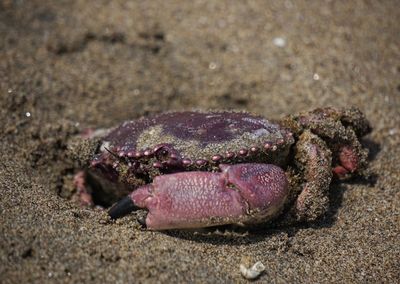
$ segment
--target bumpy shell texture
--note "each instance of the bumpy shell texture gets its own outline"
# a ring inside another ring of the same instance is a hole
[[[112,130],[102,139],[102,148],[103,154],[107,154],[104,150],[109,149],[120,157],[125,157],[129,159],[138,160],[148,157],[155,157],[155,166],[159,168],[170,165],[183,167],[191,169],[206,168],[213,164],[258,161],[265,163],[269,162],[279,165],[283,165],[290,146],[294,141],[290,132],[273,123],[261,117],[242,112],[221,111],[217,112],[193,112],[172,112],[125,122]],[[161,149],[165,151],[161,154],[159,153]]]

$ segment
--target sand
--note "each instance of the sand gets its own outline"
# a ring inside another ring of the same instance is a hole
[[[136,1],[18,1],[2,0],[0,4],[0,211],[0,283],[58,283],[67,282],[90,283],[186,283],[227,283],[246,282],[240,274],[239,263],[252,264],[261,260],[267,271],[255,282],[266,283],[392,283],[399,282],[400,238],[400,173],[399,158],[400,126],[400,11],[397,1],[251,1]],[[68,139],[84,128],[110,127],[124,120],[167,110],[232,108],[246,110],[276,119],[288,114],[323,106],[342,107],[356,105],[366,114],[374,128],[364,141],[371,151],[370,169],[376,174],[375,182],[355,181],[331,184],[332,205],[325,219],[313,223],[286,228],[253,231],[225,229],[194,233],[185,231],[153,232],[140,229],[134,214],[112,223],[101,210],[84,209],[69,200],[73,171],[65,152]]]

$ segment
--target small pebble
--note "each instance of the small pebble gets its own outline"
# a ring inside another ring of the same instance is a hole
[[[209,65],[209,69],[213,70],[216,69],[217,65],[215,62],[210,62]]]
[[[262,262],[258,261],[250,268],[247,268],[245,265],[241,264],[240,265],[240,271],[243,277],[247,279],[251,280],[255,279],[260,276],[263,271],[265,271],[265,267]]]
[[[284,47],[286,44],[286,40],[284,38],[280,37],[277,37],[273,39],[273,44],[278,47]]]

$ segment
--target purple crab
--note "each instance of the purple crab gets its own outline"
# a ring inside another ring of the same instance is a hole
[[[147,228],[155,230],[204,227],[228,224],[250,225],[267,222],[288,223],[300,221],[311,221],[325,215],[329,204],[329,187],[333,177],[344,179],[356,175],[365,175],[368,151],[361,145],[359,139],[371,131],[369,123],[361,112],[355,108],[340,109],[330,108],[322,108],[311,111],[288,116],[275,123],[247,112],[219,111],[201,112],[195,111],[166,113],[125,122],[115,128],[91,132],[87,141],[91,152],[80,159],[88,164],[87,170],[80,172],[75,178],[78,196],[83,204],[91,206],[95,204],[111,204],[118,201],[109,211],[111,218],[116,219],[138,209],[148,209],[144,224]]]

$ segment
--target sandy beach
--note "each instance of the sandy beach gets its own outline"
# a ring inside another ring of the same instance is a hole
[[[253,283],[398,283],[400,279],[400,146],[400,10],[398,1],[87,1],[22,1],[0,0],[0,266],[0,283],[245,283],[238,266],[262,261],[267,270]],[[254,230],[228,228],[200,231],[149,231],[141,228],[134,213],[113,223],[103,210],[83,208],[71,200],[73,176],[77,168],[66,153],[68,141],[85,128],[107,128],[126,120],[171,110],[210,109],[232,109],[245,110],[273,119],[322,106],[344,107],[355,106],[364,111],[374,130],[362,141],[370,150],[370,169],[376,177],[371,181],[355,180],[331,185],[331,204],[327,217],[312,223],[289,227]]]

